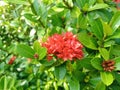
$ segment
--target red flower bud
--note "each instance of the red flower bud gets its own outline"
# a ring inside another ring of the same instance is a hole
[[[13,64],[13,63],[16,58],[16,56],[12,56],[9,61],[8,64],[11,64],[9,65]]]
[[[34,54],[34,58],[37,59],[39,58],[39,55],[38,54]]]
[[[109,71],[110,72],[114,70],[115,68],[114,64],[115,66],[115,61],[113,60],[106,60],[108,61],[103,61],[102,64],[102,66],[105,71]]]

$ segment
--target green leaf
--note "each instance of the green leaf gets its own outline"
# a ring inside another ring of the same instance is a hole
[[[71,11],[71,16],[74,18],[78,18],[78,17],[80,14],[81,13],[79,8],[75,6],[74,6]]]
[[[103,27],[104,37],[108,36],[113,34],[113,30],[112,29],[107,23],[103,22],[102,23]]]
[[[109,40],[104,42],[104,47],[109,47],[115,44],[115,41],[113,40]]]
[[[96,1],[97,0],[88,0],[89,2],[89,6],[94,5]]]
[[[63,79],[65,77],[66,73],[66,66],[64,64],[56,67],[55,68],[54,73],[56,78],[59,79]]]
[[[108,39],[113,39],[120,38],[120,29],[116,30],[113,34],[114,35],[112,35],[106,39],[110,40]]]
[[[39,8],[39,4],[38,0],[34,0],[32,9],[34,10],[35,14],[39,15],[40,11]]]
[[[109,6],[106,4],[102,3],[100,4],[96,4],[93,6],[89,8],[88,7],[88,11],[91,11],[101,9],[107,8]]]
[[[80,66],[85,68],[88,69],[93,70],[93,68],[91,64],[91,58],[83,58],[82,60],[78,60],[77,63],[77,65],[81,65]]]
[[[104,48],[99,48],[99,51],[102,56],[105,60],[108,60],[109,58],[109,52]]]
[[[36,41],[35,41],[33,45],[33,47],[37,54],[39,54],[39,60],[43,59],[46,55],[47,53],[47,49],[43,47],[41,47],[40,42]]]
[[[4,47],[3,46],[2,40],[0,38],[0,48]]]
[[[87,32],[81,32],[78,34],[78,38],[81,43],[85,46],[91,49],[96,50],[97,50],[97,42],[96,44],[97,41],[86,33]]]
[[[74,80],[71,79],[69,83],[70,90],[80,90],[80,85],[79,80],[72,79]]]
[[[115,13],[111,20],[109,24],[110,24],[110,25],[114,31],[120,26],[120,11],[119,11]]]
[[[93,67],[99,70],[103,70],[102,63],[103,60],[100,58],[95,58],[91,60],[91,63]]]
[[[7,0],[8,2],[16,4],[20,4],[29,5],[29,3],[25,0]]]
[[[97,0],[98,3],[104,3],[104,0]]]
[[[117,72],[115,72],[114,75],[117,82],[120,83],[120,74]]]
[[[86,0],[76,0],[76,2],[78,6],[78,7],[82,9],[84,6],[86,2]]]
[[[41,46],[40,43],[41,42],[35,41],[33,45],[34,50],[38,53],[39,53],[39,50]]]
[[[39,19],[43,27],[43,25],[46,25],[47,15],[47,9],[45,5],[44,5],[42,1],[38,0],[34,0],[33,4],[31,5],[33,6],[32,9],[35,14],[41,17],[38,17],[41,19]]]
[[[91,20],[90,23],[91,26],[91,30],[94,34],[99,40],[102,40],[104,35],[103,32],[103,27],[101,21],[98,19],[94,20]]]
[[[14,88],[15,81],[16,80],[12,77],[7,77],[7,89],[11,90],[12,88],[13,86]]]
[[[114,45],[111,49],[110,54],[116,56],[120,56],[120,45]]]
[[[87,17],[86,17],[82,14],[81,13],[77,19],[77,28],[87,29],[86,28],[88,27],[87,23],[88,25],[88,21]]]
[[[115,64],[115,70],[120,70],[120,57],[116,57],[118,58],[114,58]]]
[[[102,84],[104,83],[100,81],[95,88],[95,90],[100,90],[98,89],[102,90],[106,90],[106,88],[105,84]]]
[[[43,64],[45,66],[50,66],[54,64],[52,63],[56,63],[55,62],[54,60],[47,61],[49,60],[42,60],[40,61],[42,65]]]
[[[35,16],[29,13],[25,13],[24,16],[24,17],[32,22],[37,22],[37,20]]]
[[[92,86],[96,87],[96,86],[100,81],[101,80],[100,76],[98,77],[94,77],[90,78],[90,80],[89,81]]]
[[[102,72],[100,73],[101,79],[102,80],[104,84],[108,86],[112,84],[114,80],[112,73],[108,72]]]
[[[34,58],[35,51],[29,46],[23,44],[19,44],[18,46],[17,44],[17,53],[24,57],[30,58]]]
[[[6,76],[2,76],[0,79],[0,90],[7,90],[7,83]]]

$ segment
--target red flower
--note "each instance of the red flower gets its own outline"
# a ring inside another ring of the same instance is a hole
[[[9,65],[13,64],[13,63],[16,58],[16,56],[12,56],[9,61],[8,64],[11,64]]]
[[[55,56],[59,58],[65,60],[69,60],[67,59],[71,60],[75,59],[79,59],[83,57],[83,53],[82,49],[83,47],[81,43],[77,40],[76,36],[71,33],[73,32],[66,32],[66,33],[61,35],[59,34],[54,34],[53,36],[49,37],[47,41],[44,43],[42,45],[47,48],[48,56],[48,60],[50,60],[52,56]]]
[[[120,0],[113,0],[117,5],[117,9],[119,9],[120,11]]]
[[[120,0],[113,0],[114,2],[119,3],[120,3]]]

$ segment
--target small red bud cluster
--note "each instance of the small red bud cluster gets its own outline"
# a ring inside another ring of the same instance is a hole
[[[38,54],[34,54],[34,58],[37,59],[39,58],[39,55]]]
[[[9,61],[8,64],[11,64],[9,65],[13,64],[13,63],[16,58],[16,56],[12,56]]]
[[[108,61],[103,61],[102,63],[102,67],[103,67],[105,71],[109,71],[110,72],[114,70],[115,68],[114,64],[115,66],[115,61],[113,60],[106,60]]]

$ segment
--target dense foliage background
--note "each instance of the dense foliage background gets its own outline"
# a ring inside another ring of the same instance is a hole
[[[120,90],[120,26],[120,21],[119,0],[113,0],[115,1],[109,0],[2,0],[0,3],[0,90]],[[54,57],[49,62],[47,59],[47,49],[44,47],[42,47],[42,43],[46,41],[49,37],[54,35],[56,33],[60,35],[67,32],[72,32],[77,38],[83,46],[84,57],[82,59],[72,60],[64,60]]]

